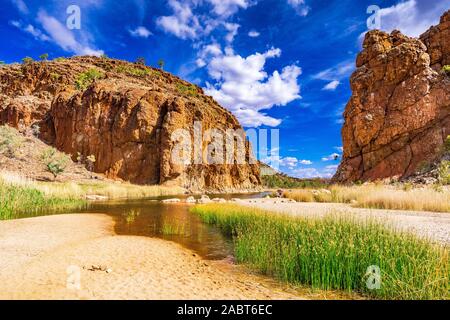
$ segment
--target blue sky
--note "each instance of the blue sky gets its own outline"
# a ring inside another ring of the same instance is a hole
[[[350,96],[349,78],[354,68],[354,61],[361,48],[362,37],[368,29],[367,19],[372,15],[366,11],[371,4],[382,8],[377,14],[380,28],[387,31],[398,29],[410,36],[418,36],[430,26],[439,22],[439,17],[450,5],[448,1],[440,0],[353,0],[180,0],[158,1],[133,0],[127,1],[103,0],[68,1],[62,0],[3,0],[0,23],[0,35],[3,40],[0,60],[10,63],[19,61],[27,55],[36,58],[43,53],[49,53],[50,58],[76,55],[104,53],[111,57],[133,61],[138,57],[145,57],[148,65],[155,65],[159,59],[164,59],[166,70],[199,85],[235,114],[246,128],[254,127],[280,130],[279,158],[282,171],[298,177],[331,176],[338,163],[332,155],[341,153],[341,140],[342,112]],[[78,4],[81,14],[80,29],[70,30],[65,26],[68,18],[67,7]]]

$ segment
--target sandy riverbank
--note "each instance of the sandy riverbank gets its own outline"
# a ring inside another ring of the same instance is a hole
[[[0,222],[0,299],[280,299],[327,298],[319,293],[301,295],[296,291],[290,292],[263,277],[252,275],[229,263],[221,261],[205,261],[190,251],[174,243],[154,238],[114,235],[114,220],[106,215],[88,214],[78,215],[58,215]],[[80,267],[80,280],[81,290],[67,288],[68,270],[69,265]],[[94,265],[104,265],[113,270],[109,273],[102,271],[90,271],[84,268]]]

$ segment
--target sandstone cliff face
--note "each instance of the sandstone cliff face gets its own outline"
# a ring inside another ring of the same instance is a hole
[[[418,39],[406,37],[396,30],[390,34],[379,31],[371,31],[366,34],[362,52],[358,55],[356,64],[357,68],[351,78],[352,96],[346,107],[344,114],[345,121],[342,133],[344,150],[343,159],[333,180],[339,182],[364,181],[395,177],[406,178],[421,168],[424,164],[434,161],[441,156],[444,142],[450,131],[450,78],[440,71],[443,65],[450,64],[450,10],[442,16],[440,24],[432,28]]]
[[[193,191],[230,191],[254,188],[260,184],[258,165],[249,164],[251,149],[247,143],[244,151],[246,160],[245,164],[193,164],[184,166],[173,161],[171,154],[177,141],[172,141],[172,133],[179,129],[187,129],[194,138],[193,125],[195,121],[201,122],[203,132],[214,127],[223,133],[228,129],[242,129],[235,117],[216,103],[212,98],[204,95],[201,89],[165,72],[159,70],[115,60],[90,57],[78,57],[69,59],[9,66],[0,68],[1,89],[0,100],[0,123],[20,128],[39,124],[41,139],[76,158],[79,153],[83,157],[94,155],[96,159],[94,171],[115,178],[141,184],[160,184],[181,186]],[[78,90],[74,85],[80,74],[94,68],[104,75],[84,89]],[[203,146],[205,150],[209,141],[205,139]]]

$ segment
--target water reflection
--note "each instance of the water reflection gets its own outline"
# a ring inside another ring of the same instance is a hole
[[[156,237],[175,242],[197,253],[205,259],[214,260],[218,260],[226,258],[232,255],[232,241],[223,236],[218,228],[202,223],[200,219],[195,215],[189,212],[189,205],[183,204],[164,204],[160,202],[161,199],[156,199],[121,201],[112,201],[92,203],[86,212],[95,213],[105,213],[113,216],[116,222],[115,230],[117,234],[124,235],[132,235]],[[262,194],[248,194],[244,195],[232,194],[227,195],[211,195],[210,198],[219,197],[227,199],[238,198],[247,198],[260,197]]]

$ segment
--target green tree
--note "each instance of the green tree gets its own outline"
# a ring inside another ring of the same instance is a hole
[[[33,62],[34,61],[33,58],[30,57],[26,57],[22,59],[22,61],[24,64],[28,64]]]
[[[69,157],[66,155],[57,151],[55,148],[50,147],[44,151],[41,155],[41,159],[44,165],[47,171],[54,175],[54,179],[56,179],[58,175],[64,172],[69,162]]]
[[[45,53],[39,56],[40,60],[45,61],[47,61],[49,56],[48,53]]]
[[[160,69],[163,69],[165,64],[165,61],[163,59],[159,59],[158,61],[158,65]]]

